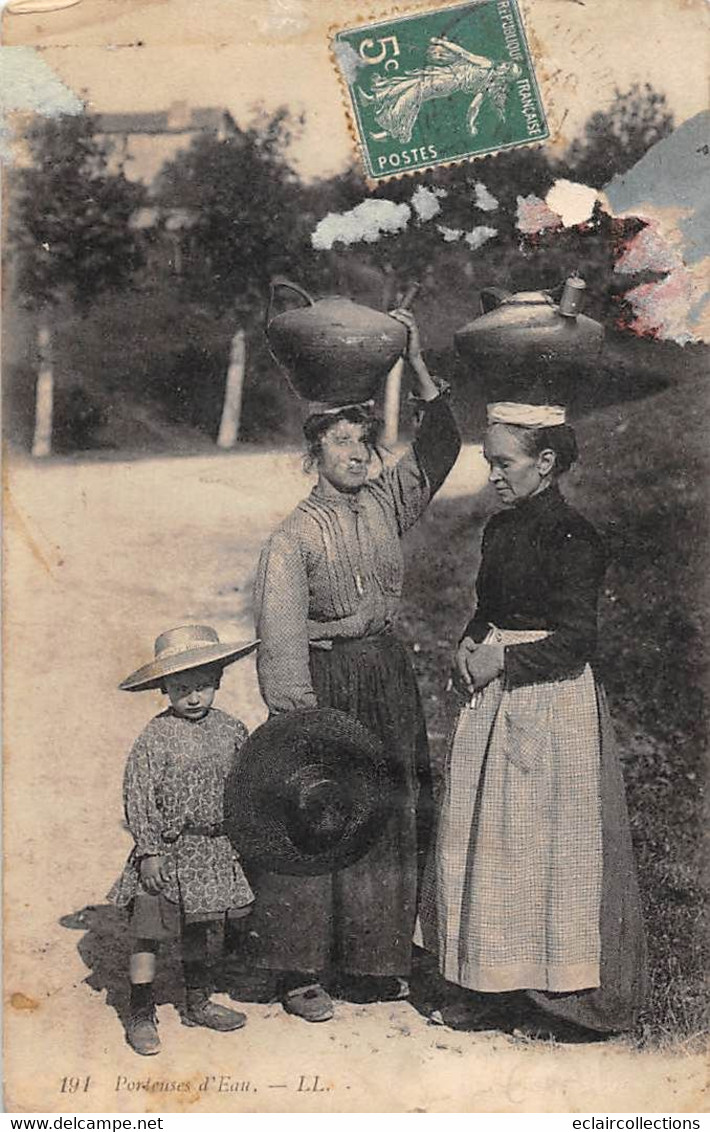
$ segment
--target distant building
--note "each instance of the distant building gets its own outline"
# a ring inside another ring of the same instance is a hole
[[[149,237],[148,247],[154,264],[162,263],[177,275],[182,275],[193,249],[193,242],[190,231],[195,222],[195,213],[185,208],[162,209],[154,206],[147,206],[139,209],[131,216],[130,224],[133,229],[147,233]]]
[[[195,138],[207,134],[223,140],[235,130],[234,121],[227,110],[213,107],[190,107],[187,102],[174,102],[167,110],[151,112],[113,113],[97,115],[97,134],[112,143],[112,151],[109,160],[109,170],[114,171],[123,166],[127,179],[141,182],[149,186],[153,183],[164,164],[174,158],[179,151],[188,149]]]
[[[110,171],[115,172],[121,167],[128,179],[152,187],[165,163],[175,158],[178,153],[189,148],[194,139],[208,134],[221,141],[235,133],[235,122],[227,110],[211,107],[190,107],[187,102],[174,102],[166,111],[97,114],[97,135],[112,144],[108,160]],[[132,218],[131,226],[146,233],[153,262],[162,262],[176,274],[182,274],[189,259],[191,248],[190,230],[195,218],[185,209],[160,209],[150,205],[138,210]]]

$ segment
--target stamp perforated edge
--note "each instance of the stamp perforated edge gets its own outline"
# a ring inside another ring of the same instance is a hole
[[[353,109],[351,93],[335,50],[336,39],[339,34],[360,28],[364,30],[395,19],[403,19],[464,7],[468,0],[456,0],[456,2],[440,4],[424,3],[419,5],[395,6],[376,16],[356,17],[347,24],[332,24],[328,29],[328,55],[338,80],[347,128],[355,155],[368,188],[374,189],[388,182],[415,177],[435,169],[462,166],[493,157],[499,153],[515,149],[537,149],[553,142],[556,131],[552,124],[550,110],[545,102],[535,67],[531,38],[523,3],[517,2],[517,10],[524,33],[526,50],[529,57],[533,80],[544,115],[547,132],[545,136],[496,147],[444,161],[435,160],[428,164],[418,166],[414,169],[404,169],[374,177],[370,174],[367,153]]]

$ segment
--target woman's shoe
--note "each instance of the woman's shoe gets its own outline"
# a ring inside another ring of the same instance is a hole
[[[227,1032],[236,1030],[244,1026],[247,1020],[246,1015],[211,1001],[208,992],[202,989],[188,988],[186,995],[186,1012],[184,1018],[185,1024],[191,1026],[202,1026],[216,1031]]]
[[[409,982],[406,978],[395,976],[355,976],[351,975],[342,977],[337,986],[336,996],[350,1002],[360,1004],[406,1000],[410,994]]]
[[[282,999],[284,1008],[286,1012],[297,1016],[309,1022],[320,1022],[330,1020],[334,1014],[334,1007],[332,999],[320,984],[312,984],[292,989],[285,992]]]
[[[161,1048],[161,1044],[158,1033],[154,1012],[151,1008],[149,1011],[134,1014],[130,1016],[126,1029],[126,1038],[128,1043],[136,1053],[142,1056],[150,1056],[158,1054]]]

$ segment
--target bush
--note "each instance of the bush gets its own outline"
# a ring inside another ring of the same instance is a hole
[[[104,397],[90,390],[84,385],[77,383],[65,388],[61,387],[55,391],[53,429],[53,449],[59,453],[85,451],[105,446],[99,432],[109,423],[109,408]]]

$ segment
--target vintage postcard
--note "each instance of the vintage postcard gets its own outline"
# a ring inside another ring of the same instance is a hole
[[[701,0],[489,0],[387,4],[341,0],[10,0],[2,11],[4,564],[4,1106],[11,1113],[671,1113],[680,1119],[707,1106],[702,936],[703,658],[706,561],[708,266],[707,14]]]

